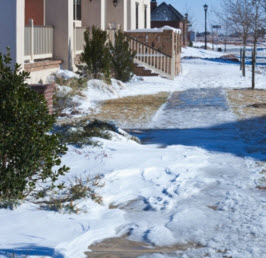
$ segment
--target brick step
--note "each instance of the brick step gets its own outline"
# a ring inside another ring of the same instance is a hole
[[[151,70],[143,66],[138,65],[140,64],[134,63],[134,70],[133,70],[135,75],[140,76],[159,76],[159,74],[154,72]]]

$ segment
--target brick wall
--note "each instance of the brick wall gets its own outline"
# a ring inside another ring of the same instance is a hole
[[[37,84],[35,85],[29,85],[31,89],[35,90],[38,93],[44,96],[44,97],[47,102],[49,113],[52,114],[53,112],[53,97],[55,86],[54,84],[46,84],[40,85],[42,84]]]
[[[181,29],[182,33],[182,35],[181,46],[184,47],[188,46],[188,26],[187,22],[177,21],[151,21],[151,28],[160,28],[166,26],[172,26],[170,27]]]
[[[24,70],[31,73],[31,72],[42,71],[47,69],[51,69],[55,68],[59,69],[62,62],[61,60],[45,60],[43,61],[39,61],[32,63],[25,63],[24,68]]]

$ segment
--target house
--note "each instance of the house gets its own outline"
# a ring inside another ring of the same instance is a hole
[[[174,8],[171,4],[167,4],[164,2],[159,5],[157,5],[157,1],[156,0],[152,0],[151,3],[151,27],[154,28],[159,28],[165,26],[170,26],[176,28],[181,29],[182,33],[182,46],[186,47],[188,44],[188,20],[187,15],[184,16]]]
[[[107,30],[111,39],[114,38],[114,32],[118,29],[127,32],[128,39],[130,42],[130,47],[137,52],[137,56],[135,60],[137,64],[146,65],[150,69],[165,77],[172,78],[179,73],[180,69],[179,61],[180,49],[180,36],[179,30],[174,31],[172,28],[159,31],[150,30],[151,22],[151,5],[150,0],[1,0],[0,19],[0,52],[4,53],[7,46],[10,47],[12,60],[22,65],[22,69],[31,73],[31,78],[28,83],[37,83],[41,80],[44,84],[51,73],[56,72],[59,68],[71,70],[75,70],[79,56],[83,49],[84,41],[84,32],[89,27],[95,26],[103,30]],[[177,61],[178,68],[174,65]],[[170,47],[170,51],[166,49]]]
[[[31,72],[31,82],[36,83],[40,80],[45,78],[60,67],[64,69],[75,70],[75,59],[81,52],[83,48],[84,39],[83,35],[86,28],[94,25],[104,30],[108,30],[120,28],[123,31],[135,29],[150,28],[150,0],[1,0],[0,17],[0,52],[5,53],[6,47],[10,47],[13,62],[19,63],[24,70]]]

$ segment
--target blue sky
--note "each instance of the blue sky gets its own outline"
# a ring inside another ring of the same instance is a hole
[[[183,14],[187,12],[191,14],[193,18],[194,22],[194,29],[197,31],[204,31],[204,12],[203,5],[206,3],[209,7],[209,16],[208,21],[209,25],[212,24],[217,23],[217,21],[215,21],[215,17],[214,10],[215,10],[219,9],[219,5],[221,0],[163,0],[157,0],[158,4],[165,2],[172,5],[179,11]]]

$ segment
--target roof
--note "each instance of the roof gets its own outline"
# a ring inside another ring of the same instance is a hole
[[[169,5],[164,2],[157,7],[151,11],[151,21],[181,21],[185,20],[185,17],[179,12],[170,4]]]

